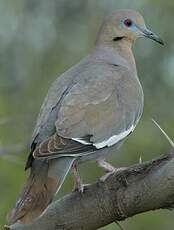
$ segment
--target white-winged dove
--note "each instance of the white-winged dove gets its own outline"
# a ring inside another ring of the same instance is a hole
[[[162,40],[156,35],[146,28],[143,18],[139,13],[132,10],[120,10],[114,12],[105,19],[98,33],[95,47],[92,53],[76,65],[58,77],[49,90],[46,98],[41,108],[34,133],[31,148],[31,153],[26,164],[26,168],[31,168],[30,174],[23,192],[11,213],[9,218],[11,223],[19,220],[25,223],[31,222],[42,213],[51,201],[54,195],[60,188],[69,170],[73,168],[79,190],[83,190],[77,171],[77,163],[92,159],[97,161],[103,168],[109,172],[113,172],[115,168],[105,161],[105,157],[120,145],[125,139],[135,128],[141,116],[143,109],[143,91],[137,75],[136,67],[134,58],[131,48],[135,40],[140,37],[146,37],[163,44]]]

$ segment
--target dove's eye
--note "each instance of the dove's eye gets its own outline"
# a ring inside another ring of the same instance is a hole
[[[131,19],[128,19],[124,20],[124,25],[128,27],[131,27],[132,25],[132,20]]]

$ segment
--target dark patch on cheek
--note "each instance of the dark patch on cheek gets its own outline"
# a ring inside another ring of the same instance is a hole
[[[122,36],[120,37],[115,37],[114,36],[113,41],[119,41],[125,38],[126,37]]]

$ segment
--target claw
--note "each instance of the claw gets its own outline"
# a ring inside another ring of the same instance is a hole
[[[116,172],[114,170],[113,172],[109,172],[104,175],[98,179],[102,182],[103,182],[108,178]]]
[[[109,177],[115,173],[116,173],[118,172],[126,169],[126,167],[124,167],[116,168],[107,162],[103,159],[99,159],[101,160],[97,160],[98,165],[103,168],[104,168],[104,169],[107,173],[100,178],[99,180],[103,182]]]
[[[82,184],[78,187],[74,187],[73,191],[75,191],[73,192],[77,191],[81,193],[83,193],[87,186],[90,186],[90,184],[84,184],[80,183]]]

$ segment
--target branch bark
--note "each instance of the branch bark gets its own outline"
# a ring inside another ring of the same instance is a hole
[[[88,230],[94,230],[113,222],[117,220],[123,220],[136,214],[152,210],[164,208],[170,209],[174,207],[174,153],[170,153],[170,154],[163,156],[151,161],[129,167],[123,171],[118,172],[112,175],[103,182],[99,181],[96,183],[87,187],[82,195],[78,192],[74,192],[51,204],[43,215],[32,224],[24,225],[17,223],[5,229],[18,230],[60,230],[64,229],[69,230],[75,230],[79,229]]]

